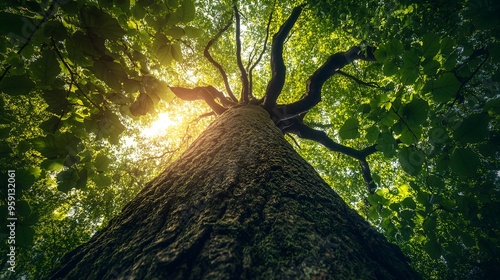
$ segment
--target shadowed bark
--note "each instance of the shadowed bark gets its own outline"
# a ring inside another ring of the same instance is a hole
[[[285,140],[264,109],[252,105],[235,107],[226,111],[202,134],[180,158],[142,190],[105,229],[95,235],[92,240],[67,255],[51,279],[419,279],[418,275],[412,270],[397,246],[389,243],[345,203],[293,149]]]

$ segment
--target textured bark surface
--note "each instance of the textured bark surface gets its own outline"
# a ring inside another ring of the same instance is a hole
[[[53,275],[55,279],[275,279],[419,279],[418,275],[410,268],[398,247],[389,243],[343,202],[340,198],[291,147],[263,109],[255,106],[242,106],[227,110],[195,141],[182,157],[143,189],[139,195],[104,229],[93,237],[91,241],[68,254],[59,268]]]

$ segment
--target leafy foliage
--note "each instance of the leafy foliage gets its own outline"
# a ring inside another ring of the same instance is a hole
[[[367,192],[356,161],[346,156],[335,154],[312,142],[297,140],[299,151],[339,194],[412,258],[414,266],[429,279],[482,279],[498,274],[500,228],[496,214],[499,204],[499,132],[500,106],[498,70],[500,59],[498,4],[487,0],[455,1],[356,1],[312,0],[285,43],[284,56],[288,76],[278,103],[289,103],[301,97],[307,79],[334,51],[344,51],[355,45],[376,46],[375,63],[354,62],[342,69],[347,75],[336,75],[325,84],[321,103],[309,111],[305,121],[320,128],[339,143],[358,149],[374,145],[378,152],[368,157],[377,189],[372,193]],[[211,85],[222,90],[224,84],[203,56],[203,48],[231,18],[232,1],[214,1],[208,6],[204,1],[180,0],[139,0],[83,1],[4,1],[0,5],[0,56],[2,61],[0,81],[0,164],[2,170],[17,169],[16,209],[22,233],[16,236],[20,251],[17,273],[32,279],[44,277],[63,254],[86,240],[136,194],[140,187],[176,156],[207,123],[194,118],[209,109],[203,103],[187,105],[175,98],[169,86]],[[264,44],[268,15],[273,11],[270,32],[274,34],[289,15],[294,2],[238,1],[244,27],[241,33],[244,63],[254,61]],[[210,52],[228,73],[237,73],[234,35],[230,29],[220,35]],[[143,133],[162,110],[179,117],[177,127],[169,126],[167,136],[154,138]],[[253,92],[261,98],[271,74],[267,50],[253,72]],[[241,85],[238,75],[228,75],[233,90]],[[1,189],[0,209],[6,214],[6,191]]]

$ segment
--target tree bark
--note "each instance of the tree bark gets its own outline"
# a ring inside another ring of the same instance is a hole
[[[52,275],[52,279],[420,279],[411,268],[397,246],[390,243],[342,201],[340,197],[324,182],[311,166],[302,159],[285,140],[279,129],[274,125],[266,111],[260,107],[248,105],[229,109],[217,119],[190,147],[177,161],[145,187],[106,228],[95,234],[91,240],[65,256],[60,266]]]

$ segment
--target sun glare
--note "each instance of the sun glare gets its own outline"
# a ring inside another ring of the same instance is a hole
[[[166,130],[170,127],[179,124],[181,121],[181,119],[177,118],[174,120],[172,120],[168,113],[164,112],[165,113],[160,113],[157,120],[153,122],[150,126],[143,130],[141,134],[143,137],[147,137],[150,138],[165,134]]]

